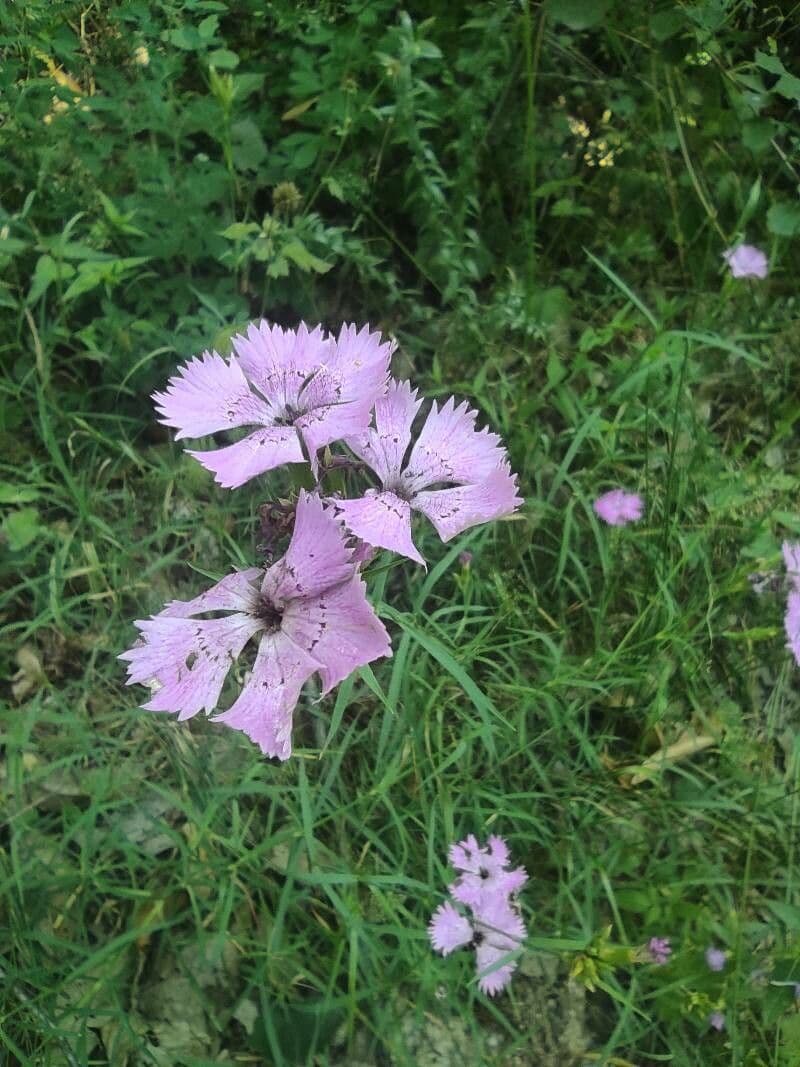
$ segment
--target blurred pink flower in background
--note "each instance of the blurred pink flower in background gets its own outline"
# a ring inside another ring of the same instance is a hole
[[[638,494],[627,492],[621,489],[616,489],[603,494],[594,501],[593,507],[596,514],[609,525],[620,526],[641,519],[644,508],[644,502]]]
[[[764,252],[752,245],[742,244],[724,251],[723,257],[728,265],[734,278],[742,278],[753,277],[761,279],[766,278],[768,271],[768,261]]]

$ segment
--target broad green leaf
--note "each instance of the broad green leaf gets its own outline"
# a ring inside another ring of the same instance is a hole
[[[11,482],[5,481],[0,481],[0,505],[17,504],[28,503],[38,498],[39,492],[31,487],[22,485],[17,485]]]
[[[41,528],[38,511],[34,508],[28,507],[10,513],[4,520],[2,526],[2,532],[11,551],[20,551],[28,546],[37,536]]]
[[[611,0],[552,0],[548,5],[548,12],[553,20],[564,25],[573,30],[581,30],[590,28],[601,23],[605,16]]]
[[[227,49],[218,49],[211,52],[207,57],[209,64],[219,69],[226,70],[231,70],[236,68],[239,63],[239,58],[237,54]]]
[[[767,213],[767,225],[771,233],[781,236],[793,236],[800,232],[800,203],[793,203],[784,201],[773,204]]]

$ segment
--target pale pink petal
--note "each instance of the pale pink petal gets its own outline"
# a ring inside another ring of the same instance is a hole
[[[227,672],[249,639],[263,627],[261,620],[242,613],[236,613],[220,619],[202,620],[166,616],[162,613],[148,620],[139,620],[135,624],[141,632],[142,640],[119,657],[129,663],[127,684],[138,683],[148,685],[154,690],[151,700],[142,706],[147,710],[177,712],[180,720],[189,719],[201,710],[211,711],[216,706]]]
[[[374,426],[361,435],[348,439],[347,444],[380,478],[383,484],[399,478],[403,460],[410,444],[412,424],[422,402],[412,390],[409,382],[390,381],[386,394],[375,402]]]
[[[318,663],[279,631],[262,637],[251,676],[233,706],[213,720],[245,733],[268,756],[284,760],[290,757],[292,749],[292,728],[293,712],[304,683],[318,668]]]
[[[411,506],[424,514],[434,525],[442,540],[446,542],[470,527],[506,516],[514,512],[524,502],[517,494],[516,476],[505,465],[493,471],[483,482],[451,488],[417,493],[412,499]]]
[[[262,320],[259,324],[251,323],[244,335],[237,335],[231,340],[243,371],[249,380],[269,402],[276,414],[286,416],[288,408],[297,408],[299,395],[304,383],[317,367],[327,362],[333,347],[333,340],[324,335],[320,325],[310,331],[304,322],[296,330],[285,329]]]
[[[508,866],[510,859],[510,852],[505,839],[498,835],[490,835],[488,839],[487,846],[491,862],[494,869],[501,869]]]
[[[486,867],[482,867],[480,873],[462,873],[454,883],[449,886],[449,891],[455,900],[474,909],[479,909],[507,899],[512,894],[518,892],[527,880],[527,874],[524,868],[520,867],[509,871],[500,869],[490,870]]]
[[[638,494],[627,492],[621,489],[616,489],[603,494],[594,501],[593,508],[597,515],[604,521],[610,525],[619,526],[638,520],[643,516],[644,502]]]
[[[410,491],[416,492],[438,482],[469,483],[484,481],[505,461],[505,449],[501,446],[499,436],[484,429],[476,432],[475,425],[477,411],[468,408],[466,401],[457,406],[451,397],[441,409],[434,403],[410,455],[403,477],[405,487]]]
[[[368,323],[359,330],[354,324],[344,324],[341,328],[328,364],[339,372],[346,384],[344,394],[346,399],[357,399],[363,389],[381,395],[385,388],[390,360],[398,344],[393,340],[384,342],[379,331],[370,332]]]
[[[292,426],[275,426],[267,429],[258,430],[234,444],[212,451],[189,451],[191,455],[215,475],[216,482],[225,488],[237,488],[252,478],[286,463],[301,463],[305,460],[297,433]]]
[[[753,245],[742,244],[727,250],[723,253],[723,257],[726,261],[734,278],[753,277],[764,279],[768,273],[768,261],[764,252]]]
[[[165,391],[154,393],[159,420],[166,425],[177,428],[176,439],[204,436],[219,431],[249,425],[270,425],[272,421],[269,408],[250,388],[241,368],[234,357],[228,363],[220,355],[206,351],[201,357],[193,359],[180,368],[179,373],[170,379]]]
[[[800,665],[800,590],[793,589],[788,593],[787,605],[784,622],[787,641],[787,646],[791,651],[798,665]]]
[[[448,901],[438,907],[432,917],[428,927],[428,934],[434,949],[445,956],[469,943],[473,936],[473,929],[469,920],[454,908]]]
[[[476,947],[476,967],[479,989],[486,995],[493,996],[500,992],[508,985],[517,966],[517,962],[514,958],[505,963],[499,963],[507,958],[512,950],[484,941]]]
[[[336,501],[336,508],[350,531],[368,544],[396,552],[424,565],[424,560],[413,543],[411,532],[411,509],[409,503],[392,492],[380,492],[371,488],[362,498]]]
[[[517,967],[517,960],[506,958],[521,948],[526,934],[524,922],[512,906],[502,899],[475,914],[476,966],[481,991],[492,996],[501,991],[508,983]]]
[[[173,600],[166,605],[159,615],[163,617],[182,617],[186,618],[203,613],[220,610],[240,611],[251,614],[256,614],[259,588],[259,582],[263,575],[263,569],[255,567],[229,574],[210,589],[189,601]]]
[[[518,947],[524,940],[527,933],[524,921],[516,908],[507,898],[498,897],[493,900],[485,902],[481,908],[475,909],[474,913],[476,923],[485,935],[486,939],[500,945],[504,945],[510,950]]]
[[[323,447],[335,441],[343,439],[364,429],[369,421],[369,407],[359,403],[331,402],[308,409],[296,417],[294,424],[303,439],[315,477],[318,469],[317,453]],[[322,394],[323,385],[318,382],[315,399]],[[302,402],[311,404],[311,400],[304,397]],[[329,376],[325,374],[325,381],[329,384]]]
[[[282,616],[282,630],[301,648],[322,665],[318,668],[324,693],[328,692],[355,669],[380,657],[391,656],[391,644],[386,630],[366,598],[364,581],[356,574],[347,582],[304,600],[291,600]]]
[[[380,343],[380,333],[370,333],[368,326],[359,331],[353,326],[344,325],[325,362],[310,374],[298,399],[300,415],[294,423],[302,434],[314,467],[316,454],[320,448],[337,440],[366,431],[374,403],[386,390],[389,363],[395,343]]]
[[[791,579],[796,582],[800,582],[800,542],[794,542],[784,541],[782,545],[782,551],[785,567]]]
[[[450,846],[448,854],[451,865],[459,871],[478,873],[480,869],[482,859],[486,852],[480,846],[474,834],[470,834],[462,841]]]
[[[346,543],[346,533],[342,524],[335,516],[332,508],[324,508],[319,495],[301,490],[296,507],[294,528],[291,540],[285,555],[267,570],[261,590],[275,605],[284,605],[295,599],[318,595],[331,587],[350,579],[354,574],[353,553]]]

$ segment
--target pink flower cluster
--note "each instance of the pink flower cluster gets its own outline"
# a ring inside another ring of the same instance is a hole
[[[324,695],[358,667],[391,653],[389,637],[367,599],[361,569],[381,547],[425,564],[412,539],[412,512],[426,516],[445,542],[472,526],[511,514],[523,502],[498,435],[476,428],[477,412],[452,400],[433,406],[416,436],[412,426],[422,402],[408,383],[391,380],[388,373],[395,343],[383,341],[379,333],[344,324],[336,337],[301,323],[297,331],[261,322],[233,339],[230,359],[209,351],[185,364],[154,397],[160,421],[177,430],[176,439],[200,437],[231,430],[247,431],[237,441],[215,449],[189,452],[225,487],[234,488],[285,464],[308,463],[317,483],[314,493],[301,492],[296,507],[294,529],[286,554],[269,568],[252,567],[229,575],[190,602],[173,601],[151,619],[138,621],[139,641],[119,658],[128,661],[128,684],[146,684],[152,692],[145,709],[175,713],[183,721],[202,711],[215,712],[232,665],[251,641],[256,646],[253,667],[233,704],[215,719],[247,734],[266,754],[284,760],[291,754],[292,715],[304,683],[316,673]],[[357,497],[326,496],[321,492],[319,450],[340,441],[379,484]]]
[[[450,847],[449,860],[460,876],[448,887],[452,900],[468,909],[468,915],[448,901],[439,906],[432,917],[428,930],[433,948],[445,955],[469,944],[475,948],[478,984],[481,991],[492,996],[506,988],[517,965],[516,959],[511,957],[521,946],[526,936],[526,928],[517,908],[515,895],[528,879],[524,867],[509,869],[510,855],[505,839],[495,835],[489,837],[486,848],[481,848],[473,834]]]

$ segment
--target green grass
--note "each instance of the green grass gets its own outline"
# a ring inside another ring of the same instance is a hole
[[[797,536],[796,329],[791,235],[770,224],[772,277],[763,285],[722,277],[719,237],[702,204],[710,187],[732,240],[758,176],[775,205],[790,197],[779,155],[735,156],[724,106],[710,93],[698,103],[693,77],[731,79],[780,26],[725,4],[713,70],[677,67],[675,38],[638,38],[640,13],[582,31],[531,8],[514,20],[481,3],[473,17],[496,27],[478,49],[461,9],[423,32],[421,12],[390,41],[403,57],[429,34],[469,84],[478,120],[457,109],[449,81],[410,68],[381,167],[363,210],[326,202],[318,228],[302,238],[334,268],[269,278],[259,257],[235,263],[212,233],[267,209],[220,145],[202,148],[221,168],[198,221],[177,201],[172,215],[155,192],[162,163],[190,186],[200,144],[168,139],[155,106],[136,185],[125,143],[125,85],[113,81],[115,14],[149,43],[174,105],[213,106],[203,43],[193,53],[164,36],[207,16],[208,4],[114,6],[89,33],[113,156],[106,179],[85,146],[86,201],[69,185],[41,189],[41,206],[23,208],[52,135],[29,98],[48,108],[51,90],[31,49],[47,47],[77,74],[79,50],[43,7],[31,4],[8,51],[15,70],[13,181],[4,210],[25,248],[4,248],[1,509],[0,613],[4,703],[0,709],[0,1065],[425,1064],[792,1067],[800,1052],[793,982],[800,979],[800,895],[796,859],[800,817],[797,668],[783,646],[783,593],[753,594],[747,574],[780,566],[780,540]],[[434,396],[466,396],[507,443],[526,503],[519,516],[441,545],[430,528],[418,530],[429,571],[380,557],[369,572],[376,608],[393,636],[393,657],[355,675],[321,703],[304,697],[295,715],[295,756],[285,764],[264,760],[246,738],[197,716],[189,725],[139,710],[116,657],[136,636],[131,622],[257,558],[258,504],[292,488],[280,474],[228,494],[154,423],[149,393],[178,363],[266,302],[281,320],[370,318],[401,339],[396,366]],[[509,991],[491,1002],[477,992],[471,954],[433,955],[425,926],[447,891],[447,844],[467,834],[502,833],[531,877],[520,898],[530,936]],[[587,169],[561,175],[561,91],[588,114],[606,91],[650,107],[611,174]],[[309,197],[332,175],[344,185],[374,161],[361,94],[382,103],[387,81],[366,69],[354,94],[352,142],[337,126],[335,91],[307,126],[321,142],[313,176],[287,171]],[[120,260],[135,257],[139,222],[148,236],[149,271],[67,299],[59,275],[32,301],[29,280],[54,233],[65,263],[100,263],[63,243],[79,237]],[[379,47],[368,16],[322,4],[274,14],[277,41],[295,46],[293,78],[310,69],[302,40],[308,24],[321,36],[333,86],[354,61],[350,32]],[[620,484],[646,496],[645,521],[620,531],[601,525],[590,506],[598,492]],[[593,216],[552,214],[527,178],[498,176],[516,135],[534,181],[565,180],[562,193]],[[638,151],[635,133],[692,105],[709,127]],[[283,111],[311,88],[243,100],[273,137]],[[451,130],[492,158],[466,159],[449,188],[438,168]],[[257,68],[256,31],[222,17],[219,41]],[[672,938],[673,962],[661,969],[634,960],[631,951],[654,935]],[[647,759],[686,736],[714,739],[694,753],[648,773]],[[730,952],[725,972],[711,975],[702,954],[712,942]],[[132,218],[114,222],[94,193],[104,189]],[[442,188],[464,209],[459,223],[442,210]],[[699,39],[715,4],[692,6]],[[708,1030],[708,1012],[725,1010],[726,1033]],[[471,246],[482,265],[475,275],[462,260]],[[499,66],[507,97],[488,91]],[[783,122],[776,89],[768,121]],[[613,86],[597,75],[611,62]]]

